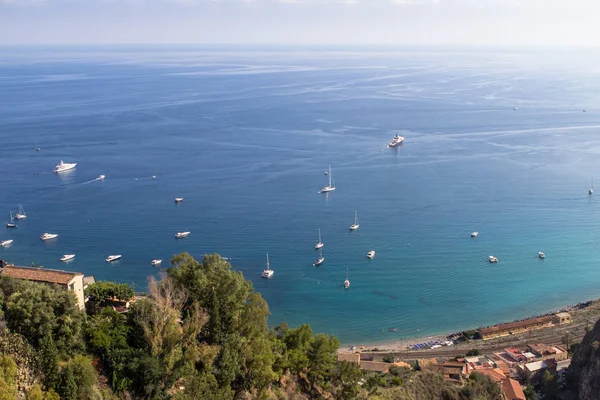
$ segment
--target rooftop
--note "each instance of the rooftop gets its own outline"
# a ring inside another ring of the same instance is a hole
[[[479,332],[484,335],[513,330],[514,329],[521,329],[541,324],[552,323],[552,316],[544,316],[542,317],[533,318],[521,321],[514,322],[502,324],[490,327],[480,329]]]
[[[83,276],[82,273],[71,272],[42,268],[28,267],[24,267],[9,265],[5,265],[0,272],[1,276],[5,276],[14,278],[48,283],[67,285],[71,280],[77,276]]]
[[[361,361],[360,364],[360,369],[365,371],[380,372],[386,373],[389,372],[389,368],[394,365],[392,364],[383,362],[367,361]]]
[[[571,318],[571,315],[569,313],[565,312],[558,312],[560,313],[556,313],[555,315],[560,318]]]
[[[508,400],[526,400],[523,390],[520,384],[513,379],[509,378],[505,379],[501,382],[501,386],[504,393]]]
[[[360,362],[360,353],[338,353],[338,361],[353,362],[351,363],[359,364]]]
[[[480,373],[489,377],[494,381],[496,382],[500,382],[506,379],[506,377],[502,370],[498,368],[493,368],[495,369],[484,369],[475,371],[475,372]]]
[[[543,361],[538,361],[534,362],[528,363],[524,365],[524,368],[531,372],[533,372],[537,371],[546,367],[548,365]]]

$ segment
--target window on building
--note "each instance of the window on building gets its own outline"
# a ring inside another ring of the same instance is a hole
[[[72,283],[69,285],[69,289],[70,291],[74,291],[75,289],[75,287],[74,283]]]

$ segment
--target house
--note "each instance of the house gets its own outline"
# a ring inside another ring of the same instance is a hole
[[[501,382],[501,388],[507,400],[526,400],[524,392],[520,384],[515,379],[507,378]]]
[[[490,379],[498,384],[506,399],[509,400],[526,400],[523,390],[519,383],[515,380],[505,376],[502,370],[498,368],[489,369],[474,371],[480,373],[489,377]]]
[[[521,350],[515,347],[510,347],[505,349],[505,353],[511,360],[515,362],[519,362],[526,361],[526,357],[523,354]]]
[[[520,373],[527,382],[535,382],[540,380],[546,370],[548,366],[546,362],[541,360],[542,361],[537,361],[525,364],[518,367]]]
[[[572,322],[572,317],[569,313],[565,312],[559,312],[561,313],[556,313],[554,316],[554,323],[560,325],[568,324],[568,323]]]
[[[471,370],[490,369],[497,367],[497,363],[493,360],[487,356],[483,355],[478,355],[480,356],[465,357],[464,362],[468,364]],[[461,360],[456,360],[459,361]]]
[[[83,284],[84,290],[90,285],[96,283],[95,278],[94,276],[84,276],[83,280]]]
[[[483,340],[487,340],[495,338],[524,332],[537,329],[541,329],[547,327],[552,326],[553,316],[544,316],[542,317],[532,318],[520,321],[496,325],[488,328],[482,328],[478,330],[479,334]]]
[[[459,362],[452,362],[448,361],[440,364],[433,364],[428,366],[427,369],[433,371],[441,373],[444,377],[447,380],[458,383],[462,383],[464,378],[468,375],[469,368],[467,364]]]
[[[543,344],[528,344],[527,347],[530,352],[534,354],[538,357],[544,359],[553,358],[559,361],[568,359],[568,354],[567,350],[559,346],[554,345],[554,346]]]
[[[383,373],[388,373],[390,368],[394,365],[393,364],[384,362],[370,361],[362,361],[362,359],[359,366],[362,371],[376,372]]]
[[[10,265],[2,261],[0,264],[2,267],[0,271],[0,276],[37,282],[57,285],[65,290],[72,292],[75,296],[78,307],[82,310],[85,308],[83,282],[84,275],[82,273],[72,272],[42,268],[30,267],[23,267]]]
[[[530,352],[523,352],[522,354],[525,359],[526,362],[530,362],[534,361],[537,357],[536,355]]]

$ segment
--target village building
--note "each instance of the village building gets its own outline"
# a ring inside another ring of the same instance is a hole
[[[501,324],[486,328],[482,328],[477,331],[483,340],[487,340],[499,337],[511,335],[529,331],[531,330],[540,329],[552,326],[554,316],[548,316],[538,317],[510,323]]]
[[[528,344],[527,347],[530,352],[534,354],[539,358],[546,359],[552,358],[558,361],[566,360],[568,358],[568,354],[567,350],[561,347],[556,345],[552,346],[543,344]]]
[[[0,276],[37,282],[59,286],[62,289],[67,290],[75,295],[77,304],[81,310],[85,310],[84,291],[84,276],[82,273],[34,267],[23,267],[10,265],[0,260]]]
[[[520,384],[515,380],[511,378],[505,376],[502,370],[498,368],[488,369],[476,371],[487,376],[494,382],[498,384],[504,396],[508,400],[526,400],[523,390]]]
[[[568,323],[572,322],[572,317],[569,313],[565,312],[559,312],[561,313],[556,313],[554,317],[554,323],[560,325],[568,324]]]

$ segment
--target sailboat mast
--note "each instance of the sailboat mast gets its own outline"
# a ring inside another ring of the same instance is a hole
[[[267,252],[266,256],[267,258],[267,270],[270,270],[269,256]]]
[[[329,164],[329,187],[332,187],[332,176],[331,167]]]
[[[321,243],[321,234],[320,229],[318,230],[319,236],[319,243]]]

